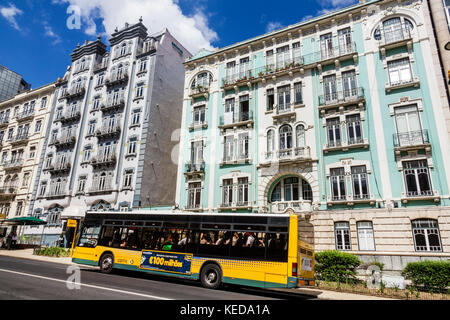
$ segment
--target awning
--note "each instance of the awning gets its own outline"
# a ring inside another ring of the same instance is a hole
[[[0,222],[0,225],[5,226],[10,226],[29,225],[43,225],[47,224],[47,222],[37,218],[33,217],[16,217],[18,218],[14,218],[6,220]]]

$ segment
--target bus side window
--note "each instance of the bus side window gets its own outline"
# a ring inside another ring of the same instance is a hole
[[[191,230],[189,233],[187,242],[186,251],[187,253],[196,254],[198,251],[198,247],[200,239],[200,232],[196,230]]]
[[[285,262],[287,261],[287,253],[288,255],[287,246],[287,239],[285,234],[274,233],[270,233],[267,237],[267,260]]]
[[[99,245],[108,247],[112,245],[113,236],[114,232],[114,227],[110,226],[104,226],[102,229],[101,235],[99,239]]]

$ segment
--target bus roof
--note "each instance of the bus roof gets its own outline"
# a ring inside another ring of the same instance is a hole
[[[89,211],[86,213],[87,215],[92,214],[105,214],[132,215],[136,214],[137,215],[176,215],[199,216],[233,216],[256,217],[270,217],[274,218],[278,217],[287,218],[291,215],[287,214],[277,214],[255,213],[197,213],[184,211],[164,210],[151,210],[153,211],[145,210],[136,210],[134,211]]]

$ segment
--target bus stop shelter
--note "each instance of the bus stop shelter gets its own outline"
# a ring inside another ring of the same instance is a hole
[[[48,222],[42,220],[35,217],[15,217],[17,218],[13,218],[4,220],[0,220],[0,228],[5,227],[9,227],[28,226],[33,226],[46,225],[47,223]]]

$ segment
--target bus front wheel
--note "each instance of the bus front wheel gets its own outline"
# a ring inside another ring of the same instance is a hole
[[[220,269],[217,265],[213,264],[208,264],[202,269],[200,277],[202,285],[206,288],[211,289],[217,289],[220,285],[222,281],[222,274]]]
[[[114,263],[114,258],[112,254],[104,254],[101,258],[99,263],[101,272],[103,273],[107,273],[108,274],[112,272]]]

